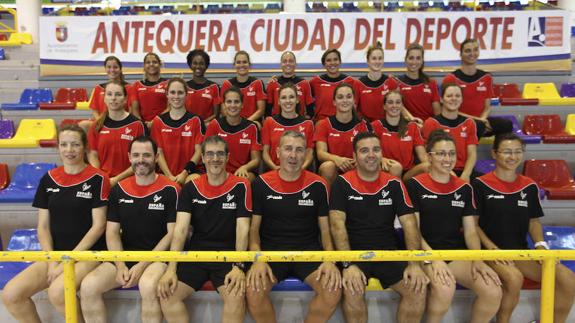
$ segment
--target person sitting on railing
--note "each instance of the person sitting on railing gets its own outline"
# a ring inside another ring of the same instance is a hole
[[[430,165],[429,173],[420,174],[409,180],[406,185],[414,206],[422,236],[422,246],[424,250],[434,250],[481,249],[481,244],[478,236],[474,217],[477,213],[474,204],[472,187],[451,173],[456,162],[456,146],[453,138],[443,130],[434,130],[429,136],[426,148]],[[443,317],[447,313],[455,293],[456,283],[472,290],[477,296],[473,305],[470,323],[489,322],[496,315],[502,296],[501,283],[496,273],[482,261],[439,261],[425,262],[424,269],[431,281],[426,314],[427,322],[441,322]]]
[[[475,179],[472,183],[474,189],[479,218],[479,236],[484,247],[489,250],[508,249],[516,250],[528,248],[526,237],[528,233],[535,244],[535,249],[548,249],[539,218],[544,215],[539,199],[539,189],[532,179],[515,173],[523,162],[523,156],[525,145],[520,137],[511,133],[496,136],[491,153],[496,162],[496,167],[494,171]],[[493,261],[488,263],[499,275],[503,284],[503,296],[496,322],[509,323],[513,311],[518,303],[524,277],[537,282],[541,282],[541,264],[535,261]],[[575,274],[561,263],[556,266],[554,322],[562,323],[566,321],[575,298]]]
[[[270,250],[293,251],[334,250],[329,229],[328,189],[326,181],[321,177],[302,168],[306,153],[306,137],[299,132],[287,131],[281,137],[277,153],[281,169],[267,172],[256,179],[252,185],[254,207],[250,232],[250,251]],[[341,274],[333,262],[298,262],[270,263],[255,261],[248,272],[246,291],[248,308],[255,321],[259,323],[276,322],[275,313],[269,295],[272,285],[288,277],[295,277],[306,283],[314,289],[315,295],[310,303],[305,322],[327,322],[335,311],[341,297]]]
[[[169,249],[176,216],[176,205],[180,187],[166,177],[155,173],[158,155],[157,146],[149,137],[139,136],[132,141],[128,150],[131,166],[135,175],[123,180],[111,189],[108,207],[106,234],[108,251],[163,251]],[[86,322],[106,322],[106,308],[103,298],[104,293],[115,288],[131,288],[137,285],[142,298],[141,316],[143,322],[160,322],[162,317],[159,300],[156,294],[157,283],[166,269],[166,264],[162,262],[149,262],[145,261],[133,262],[116,261],[115,264],[111,262],[104,262],[87,275],[82,282],[80,290],[82,310]]]
[[[226,165],[229,159],[228,145],[224,139],[215,135],[206,138],[201,147],[203,163],[206,167],[206,173],[186,184],[183,189],[179,201],[175,232],[170,251],[190,250],[215,251],[246,251],[248,244],[248,236],[252,206],[251,188],[248,180],[226,172]],[[191,322],[183,300],[195,292],[200,290],[206,281],[211,281],[223,299],[222,322],[243,322],[245,315],[245,279],[243,263],[212,263],[170,262],[158,285],[157,291],[165,317],[168,322]],[[193,235],[187,244],[187,240],[190,224],[193,228]]]
[[[65,125],[60,131],[58,137],[58,150],[63,166],[50,170],[40,181],[32,206],[38,208],[38,239],[43,251],[81,250],[105,250],[105,244],[103,236],[106,225],[106,207],[110,187],[108,177],[104,172],[93,167],[86,163],[87,137],[84,131],[77,125]],[[61,314],[65,314],[63,264],[55,262],[35,262],[8,282],[2,293],[2,299],[7,309],[14,318],[21,322],[40,322],[40,318],[30,296],[48,288],[48,299]],[[75,267],[76,288],[89,272],[99,264],[95,262],[76,262]],[[83,322],[82,316],[78,314],[78,322]]]
[[[378,135],[363,131],[354,137],[353,146],[356,168],[342,175],[338,176],[332,186],[330,201],[330,224],[336,250],[398,250],[399,244],[394,231],[394,221],[397,216],[402,225],[407,248],[413,250],[421,250],[421,239],[411,202],[404,186],[400,179],[381,171],[382,149]],[[373,277],[378,279],[384,288],[390,287],[401,295],[396,322],[420,322],[424,312],[427,287],[429,280],[423,271],[419,262],[360,262],[354,263],[342,262],[343,301],[342,308],[347,322],[367,322],[368,315],[364,295],[368,279]]]

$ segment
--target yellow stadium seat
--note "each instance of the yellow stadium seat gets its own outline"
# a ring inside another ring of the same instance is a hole
[[[523,94],[523,98],[530,99],[538,99],[540,105],[575,105],[575,98],[564,98],[560,97],[559,93],[554,83],[526,83],[524,87]]]
[[[14,33],[10,34],[9,39],[4,41],[0,41],[0,47],[9,47],[20,46],[23,44],[32,44],[32,38],[31,34],[25,33]]]
[[[569,135],[575,135],[575,114],[569,114],[567,117],[566,125],[565,130]]]
[[[492,145],[494,141],[494,136],[490,136],[488,137],[484,137],[480,138],[479,143],[480,144]]]
[[[153,15],[153,13],[149,11],[140,11],[139,10],[138,15]]]
[[[368,1],[360,1],[358,5],[358,8],[363,12],[376,12],[376,9],[373,7],[375,6],[370,5]]]
[[[366,288],[367,291],[380,291],[384,290],[379,280],[374,278],[370,278],[368,282],[368,284]]]
[[[0,139],[0,148],[30,148],[39,147],[39,140],[51,140],[55,139],[57,134],[56,125],[53,119],[22,119],[14,137],[10,139]]]
[[[190,9],[189,5],[177,5],[175,9],[175,11],[184,12],[188,11]]]
[[[339,11],[341,8],[338,3],[339,2],[334,2],[330,1],[329,3],[328,1],[328,5],[327,7],[328,11]]]

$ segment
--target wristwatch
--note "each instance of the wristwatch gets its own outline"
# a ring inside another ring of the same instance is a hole
[[[346,269],[350,267],[351,265],[351,263],[347,261],[343,261],[342,263],[341,261],[341,265],[343,269]]]
[[[549,246],[546,241],[539,241],[534,244],[535,249],[536,248],[541,246],[542,247],[543,247],[548,250],[550,249]]]

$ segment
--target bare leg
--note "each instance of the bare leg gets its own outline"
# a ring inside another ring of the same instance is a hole
[[[519,301],[520,293],[523,282],[523,274],[513,265],[505,265],[492,262],[486,262],[498,275],[503,283],[502,290],[503,293],[500,307],[496,317],[497,323],[509,323],[513,312]]]
[[[338,174],[338,169],[335,163],[331,161],[322,162],[319,168],[318,173],[321,177],[322,177],[331,185],[337,176]]]
[[[116,268],[114,264],[108,262],[104,262],[87,275],[82,282],[80,289],[82,311],[84,316],[85,321],[90,323],[95,322],[99,323],[106,322],[107,318],[106,308],[103,298],[103,293],[120,286],[115,280],[116,272]]]
[[[441,323],[452,302],[455,291],[455,285],[444,285],[437,279],[433,275],[430,265],[424,265],[423,269],[430,280],[429,288],[430,288],[427,298],[426,321],[428,323]]]
[[[426,300],[426,292],[421,293],[417,293],[413,290],[406,286],[403,280],[399,282],[390,287],[401,295],[401,299],[398,307],[396,321],[400,323],[420,322],[423,316],[425,310]]]
[[[267,286],[269,287],[265,290],[256,291],[251,288],[246,288],[246,297],[247,301],[248,309],[253,319],[258,323],[276,323],[275,313],[272,302],[269,297],[269,294],[273,285],[272,281],[268,281]]]
[[[2,299],[7,309],[14,318],[21,322],[41,322],[33,301],[30,299],[34,294],[47,288],[48,286],[47,278],[48,266],[48,262],[38,262],[31,265],[8,282],[3,291],[2,295]]]
[[[313,288],[315,292],[315,297],[311,300],[306,318],[304,322],[308,323],[315,322],[327,322],[335,311],[341,298],[342,293],[341,288],[337,288],[336,290],[332,291],[322,287],[325,284],[327,279],[324,275],[320,281],[316,280],[317,274],[317,270],[306,277],[305,282]]]
[[[246,307],[245,293],[243,291],[237,295],[229,294],[223,285],[218,288],[218,290],[223,299],[223,305],[222,322],[231,323],[239,323],[244,322]]]
[[[160,304],[157,295],[157,285],[167,266],[165,263],[158,262],[154,262],[145,269],[138,283],[140,294],[142,298],[141,313],[142,322],[147,323],[160,323],[162,320],[162,314]]]
[[[160,303],[162,311],[167,322],[172,323],[186,323],[190,322],[189,315],[186,307],[183,300],[195,292],[193,288],[179,281],[177,286],[173,295],[167,299],[160,299]]]
[[[346,323],[367,323],[368,317],[368,311],[364,293],[352,295],[352,294],[349,290],[343,289],[343,295],[342,308]]]

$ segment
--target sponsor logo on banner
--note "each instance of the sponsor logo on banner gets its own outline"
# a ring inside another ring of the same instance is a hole
[[[57,23],[56,26],[56,31],[55,33],[57,41],[61,42],[65,42],[68,38],[68,29],[66,23]]]
[[[529,17],[527,35],[528,41],[528,47],[558,47],[563,46],[563,17]]]

